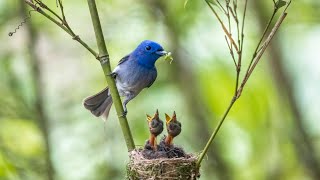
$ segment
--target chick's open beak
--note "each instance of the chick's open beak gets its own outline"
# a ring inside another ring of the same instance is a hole
[[[161,51],[156,51],[155,53],[161,56],[163,56],[169,53],[163,50],[159,50]]]

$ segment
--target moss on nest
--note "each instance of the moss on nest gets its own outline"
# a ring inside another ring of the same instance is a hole
[[[127,166],[127,179],[132,180],[160,180],[164,179],[181,180],[193,180],[200,176],[199,174],[199,170],[196,166],[196,162],[197,160],[196,156],[187,153],[185,157],[177,158],[167,158],[147,159],[143,156],[142,149],[137,149],[130,152],[130,161]]]

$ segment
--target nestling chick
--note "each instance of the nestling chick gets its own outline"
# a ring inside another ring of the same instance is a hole
[[[178,136],[181,132],[181,123],[178,121],[177,120],[175,111],[174,110],[173,115],[171,119],[170,116],[166,114],[165,113],[166,119],[166,124],[168,135],[165,140],[165,144],[168,146],[172,144],[173,140],[174,137]]]
[[[163,129],[163,121],[159,119],[159,116],[158,109],[153,117],[152,117],[147,114],[147,120],[149,128],[150,133],[151,135],[149,141],[150,144],[153,149],[153,150],[157,150],[157,144],[156,137],[160,134],[162,133]]]

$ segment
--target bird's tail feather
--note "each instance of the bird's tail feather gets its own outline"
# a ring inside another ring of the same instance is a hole
[[[100,92],[92,96],[90,96],[84,99],[83,104],[86,109],[90,110],[91,113],[97,117],[102,116],[106,119],[108,118],[109,112],[113,103],[112,98],[109,92],[109,88],[108,87],[106,88]]]
[[[111,102],[109,103],[108,104],[105,110],[102,115],[102,118],[105,120],[107,120],[109,115],[110,110],[113,103],[111,96],[109,98]]]

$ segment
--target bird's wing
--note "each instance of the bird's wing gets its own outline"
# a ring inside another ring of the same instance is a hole
[[[118,64],[111,74],[111,76],[115,79],[117,77],[119,69],[120,69],[120,65],[127,61],[129,59],[129,55],[127,55],[121,59],[118,63]]]
[[[150,82],[147,86],[148,88],[153,84],[157,77],[157,71],[154,67],[154,69],[153,73],[150,74],[150,78],[149,81],[150,79],[149,83]]]
[[[129,59],[129,55],[127,55],[121,59],[118,63],[118,65],[122,64],[123,63]]]

